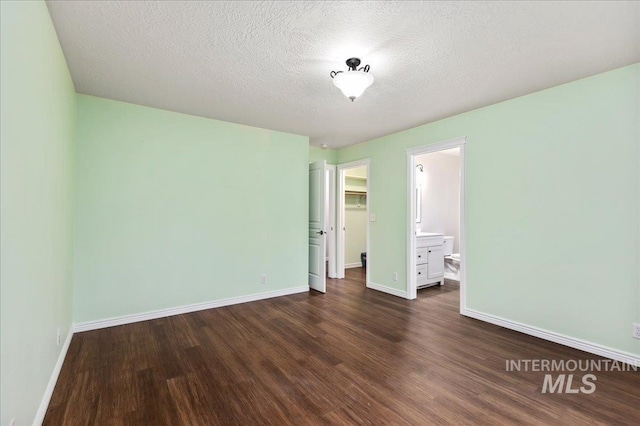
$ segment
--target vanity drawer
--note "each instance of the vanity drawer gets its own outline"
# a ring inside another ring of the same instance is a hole
[[[428,279],[428,267],[425,263],[424,265],[418,265],[416,268],[416,285],[419,286],[427,283]]]
[[[444,243],[444,238],[441,234],[437,236],[425,236],[417,237],[416,240],[416,248],[426,247],[430,246],[441,245]]]
[[[428,254],[429,250],[428,247],[421,247],[416,249],[416,263],[417,265],[424,264],[428,262]]]

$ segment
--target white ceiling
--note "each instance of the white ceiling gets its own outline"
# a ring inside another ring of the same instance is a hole
[[[185,113],[310,136],[312,145],[324,144],[336,148],[371,139],[456,114],[640,61],[640,4],[632,2],[332,2],[48,1],[48,5],[78,92]],[[370,66],[376,82],[353,104],[334,86],[328,73],[333,70],[345,70],[344,60],[354,55]]]

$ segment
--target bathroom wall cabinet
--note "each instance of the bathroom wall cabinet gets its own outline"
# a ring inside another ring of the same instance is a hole
[[[442,234],[419,234],[416,238],[416,280],[417,288],[423,288],[438,284],[443,286],[444,282],[444,249],[443,251],[444,238]]]

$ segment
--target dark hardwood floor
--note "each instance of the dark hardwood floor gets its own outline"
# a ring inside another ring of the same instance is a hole
[[[458,315],[459,291],[455,282],[419,291],[418,300],[410,301],[365,289],[363,269],[349,269],[345,280],[328,280],[328,294],[305,293],[77,334],[74,335],[44,422],[48,425],[127,424],[155,425],[370,424],[378,425],[397,424],[640,424],[640,372],[597,372],[596,391],[591,394],[541,394],[544,372],[505,372],[506,359],[586,360],[598,357]],[[577,373],[574,382],[580,383],[583,373]]]

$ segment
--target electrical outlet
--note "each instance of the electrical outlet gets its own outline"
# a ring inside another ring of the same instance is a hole
[[[261,283],[263,284],[267,284],[267,275],[265,274],[263,274],[261,278]]]
[[[370,216],[370,222],[376,222],[377,220],[377,215],[375,213],[371,213]]]
[[[393,281],[398,281],[398,274],[397,272],[393,272]]]
[[[633,326],[634,326],[633,331],[633,337],[637,339],[640,339],[640,324],[636,323],[634,323]]]
[[[59,346],[61,342],[61,335],[59,327],[57,330],[57,335],[56,340],[57,346]]]

